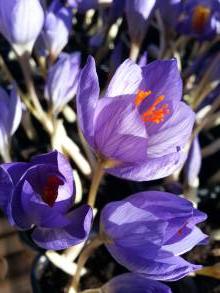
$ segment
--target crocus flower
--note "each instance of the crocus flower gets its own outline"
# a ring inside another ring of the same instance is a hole
[[[77,94],[77,108],[79,123],[83,134],[87,141],[102,161],[107,172],[116,176],[131,180],[142,181],[156,179],[165,177],[171,174],[181,166],[185,158],[184,147],[190,137],[195,117],[190,107],[180,101],[182,96],[182,82],[175,60],[161,61],[155,61],[145,66],[141,67],[128,59],[119,67],[112,79],[105,93],[103,98],[99,99],[99,86],[94,59],[89,57],[86,65],[82,71]]]
[[[0,31],[3,35],[11,44],[19,55],[23,54],[26,51],[31,52],[34,44],[36,40],[42,29],[44,21],[44,12],[39,0],[0,0]]]
[[[77,89],[79,77],[81,56],[79,52],[71,54],[63,53],[60,57],[56,64],[51,67],[49,71],[45,88],[45,96],[47,100],[51,103],[51,109],[53,114],[57,115],[68,102],[75,96]]]
[[[220,4],[218,0],[188,0],[181,4],[181,9],[178,16],[176,26],[178,31],[181,33],[193,36],[201,40],[206,39],[213,37],[218,33],[220,33],[219,27],[220,21]]]
[[[54,0],[50,6],[46,14],[45,18],[45,22],[43,32],[43,38],[45,42],[47,48],[52,59],[56,59],[57,57],[66,45],[68,42],[68,40],[72,25],[72,13],[71,9],[66,7],[61,4],[60,0]]]
[[[126,293],[130,292],[135,293],[171,293],[171,289],[167,286],[157,281],[148,279],[143,275],[139,274],[131,273],[126,273],[115,277],[107,283],[101,288],[103,293]]]
[[[91,208],[87,205],[83,205],[75,210],[71,210],[74,202],[75,190],[71,166],[64,156],[56,151],[47,154],[39,155],[33,157],[30,163],[23,163],[19,162],[0,165],[0,205],[7,216],[11,224],[15,225],[18,229],[25,230],[32,229],[32,238],[39,246],[47,249],[60,250],[84,241],[87,237],[91,226],[92,214]]]
[[[202,159],[201,152],[201,150],[199,142],[198,137],[196,136],[193,141],[191,147],[189,151],[188,157],[185,164],[184,168],[184,172],[186,181],[190,186],[194,186],[197,187],[198,183],[198,176],[200,171]]]
[[[110,203],[106,205],[102,211],[100,224],[101,234],[105,240],[105,245],[112,256],[122,265],[133,272],[140,273],[151,279],[173,281],[181,278],[191,272],[200,268],[201,266],[192,264],[184,260],[180,255],[190,250],[197,244],[203,241],[208,237],[195,225],[206,219],[206,215],[193,207],[192,203],[184,199],[169,193],[154,191],[148,192],[140,192],[129,197],[124,200]]]
[[[7,161],[9,160],[9,155],[8,157],[10,145],[10,139],[17,129],[20,123],[22,114],[22,105],[19,97],[17,94],[15,89],[13,89],[9,96],[7,93],[4,89],[0,87],[0,107],[1,111],[0,122],[0,152],[4,160]]]

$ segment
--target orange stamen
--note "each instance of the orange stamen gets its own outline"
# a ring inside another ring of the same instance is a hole
[[[135,106],[138,107],[146,98],[147,97],[151,94],[151,91],[138,91],[138,92],[135,98]]]
[[[192,19],[192,27],[194,31],[198,33],[202,33],[207,23],[210,16],[211,11],[210,10],[208,7],[202,5],[198,5],[194,10],[193,12]]]
[[[145,122],[152,122],[158,124],[161,122],[165,121],[164,120],[165,115],[169,114],[170,112],[170,111],[167,104],[163,104],[160,108],[156,108],[157,105],[161,103],[164,99],[166,97],[162,96],[159,96],[154,102],[152,106],[148,107],[150,108],[142,114],[142,120]]]

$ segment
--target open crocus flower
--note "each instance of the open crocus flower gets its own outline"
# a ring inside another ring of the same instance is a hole
[[[107,172],[116,176],[137,181],[143,181],[161,178],[171,174],[182,165],[185,158],[184,146],[188,141],[191,133],[195,118],[193,111],[185,103],[181,102],[182,92],[182,81],[175,60],[163,61],[155,61],[143,67],[141,67],[128,59],[119,67],[111,81],[105,93],[103,98],[99,99],[99,86],[94,59],[89,57],[87,63],[81,73],[77,96],[77,110],[79,122],[82,132],[87,141],[104,164]]]
[[[167,286],[157,281],[152,280],[148,279],[142,275],[141,274],[127,273],[126,273],[119,276],[115,277],[103,286],[101,289],[103,293],[126,293],[130,292],[135,293],[171,293],[171,289]]]
[[[90,230],[92,218],[92,211],[89,206],[84,205],[72,211],[71,209],[74,203],[75,189],[71,166],[63,155],[56,151],[46,154],[33,157],[30,163],[16,163],[2,164],[0,167],[0,205],[11,223],[19,229],[26,230],[33,229],[32,236],[33,240],[42,248],[56,250],[63,249],[81,242],[87,238]]]
[[[191,272],[200,268],[200,266],[192,264],[184,260],[180,255],[192,249],[195,245],[203,241],[208,237],[195,225],[206,219],[206,215],[193,207],[192,203],[184,199],[169,193],[154,191],[148,192],[140,192],[129,197],[124,200],[110,203],[106,205],[102,211],[100,224],[101,234],[110,253],[119,263],[131,271],[144,274],[148,278],[159,280],[166,280],[173,281],[181,278]]]
[[[181,4],[181,8],[177,17],[177,28],[179,32],[193,36],[199,39],[208,39],[215,36],[215,35],[220,33],[219,29],[220,19],[220,4],[218,0],[188,0]]]
[[[37,38],[40,33],[43,26],[44,20],[44,12],[39,0],[0,0],[0,31],[4,36],[11,44],[19,55],[22,55],[25,51],[31,52],[34,44]]]

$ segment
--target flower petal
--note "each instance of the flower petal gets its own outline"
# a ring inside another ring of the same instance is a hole
[[[89,206],[85,205],[69,213],[68,217],[70,224],[62,228],[53,228],[53,229],[38,227],[33,231],[32,236],[34,241],[41,247],[48,249],[57,250],[64,249],[69,247],[80,243],[86,240],[90,231],[91,227],[92,217],[92,210]]]
[[[151,280],[147,278],[142,274],[129,273],[125,273],[125,274],[120,275],[112,279],[102,287],[102,292],[105,293],[126,293],[130,292],[135,293],[172,293],[170,288],[167,286],[159,282]]]
[[[120,65],[113,77],[105,93],[106,98],[107,97],[114,97],[122,95],[135,94],[139,88],[140,84],[142,80],[142,75],[141,68],[136,63],[129,59],[127,59]]]
[[[84,136],[91,146],[95,145],[94,144],[93,135],[94,137],[94,116],[95,110],[99,96],[99,86],[98,77],[96,71],[95,61],[93,57],[89,56],[86,64],[81,73],[78,90],[76,99],[77,103],[77,111],[80,127],[82,132]]]

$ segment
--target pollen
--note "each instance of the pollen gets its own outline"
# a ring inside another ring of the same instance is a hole
[[[49,205],[51,207],[53,206],[57,198],[58,194],[58,190],[59,186],[64,184],[64,183],[59,177],[55,176],[48,176],[45,186],[43,188],[41,196],[42,196],[43,201]]]
[[[196,6],[193,12],[192,19],[192,27],[194,31],[198,33],[202,33],[205,28],[206,25],[210,16],[211,11],[210,10],[208,7],[201,5],[197,5],[199,6]]]
[[[138,92],[135,98],[135,106],[138,107],[151,93],[151,91],[138,91]]]

